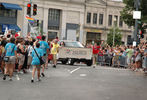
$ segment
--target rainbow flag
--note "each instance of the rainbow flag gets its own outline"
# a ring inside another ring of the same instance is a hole
[[[26,16],[26,18],[30,23],[34,23],[34,19],[30,17]]]

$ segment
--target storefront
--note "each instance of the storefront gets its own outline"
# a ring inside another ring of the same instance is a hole
[[[86,33],[87,33],[86,36],[86,43],[98,43],[99,44],[100,43],[102,39],[102,35],[100,34],[102,34],[102,30],[96,29],[85,29]]]
[[[5,3],[0,3],[0,34],[4,34],[4,33],[7,27],[8,30],[12,30],[21,31],[21,30],[17,25],[17,10],[22,10],[22,9],[19,5],[15,4]]]

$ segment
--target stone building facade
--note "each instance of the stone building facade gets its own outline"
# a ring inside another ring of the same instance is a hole
[[[84,42],[99,41],[103,40],[106,41],[107,39],[107,34],[108,34],[110,29],[114,27],[118,27],[121,31],[122,37],[122,41],[125,42],[126,45],[129,39],[130,40],[132,36],[131,36],[133,32],[132,29],[133,31],[132,27],[128,27],[121,19],[120,11],[122,11],[122,10],[125,5],[121,2],[117,2],[109,0],[88,0],[86,3],[85,19],[84,30]],[[115,26],[114,23],[117,23]],[[89,17],[90,15],[90,19]],[[91,21],[88,21],[89,20]]]
[[[124,41],[126,45],[129,39],[130,40],[133,33],[132,28],[127,26],[124,22],[121,21],[120,11],[123,9],[124,5],[122,2],[118,2],[109,0],[32,0],[32,5],[37,3],[37,15],[35,16],[32,15],[32,19],[33,18],[39,22],[42,29],[46,34],[49,40],[50,40],[58,36],[60,39],[75,40],[82,42],[84,44],[86,44],[86,42],[99,41],[103,40],[106,41],[107,39],[107,32],[108,34],[110,28],[114,27],[114,22],[117,22],[117,27],[119,27],[122,32],[121,33],[123,37],[121,41]],[[6,3],[15,4],[19,5],[22,9],[23,10],[17,10],[16,24],[21,30],[21,35],[26,36],[28,32],[28,22],[25,17],[26,17],[27,13],[27,4],[28,4],[30,0],[1,0],[0,3]]]

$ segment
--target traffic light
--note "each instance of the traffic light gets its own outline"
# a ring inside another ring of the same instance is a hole
[[[34,4],[33,7],[33,14],[34,16],[37,15],[37,4]]]
[[[31,15],[31,3],[28,3],[27,6],[27,15]]]
[[[141,38],[145,38],[144,37],[145,30],[143,29],[141,29],[140,34]]]

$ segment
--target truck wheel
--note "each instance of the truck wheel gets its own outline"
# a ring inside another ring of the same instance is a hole
[[[74,65],[74,59],[68,59],[68,64],[70,65]]]
[[[87,60],[86,62],[87,66],[91,66],[92,64],[92,60]]]
[[[67,60],[63,60],[62,62],[61,60],[62,64],[66,64],[67,62]]]

